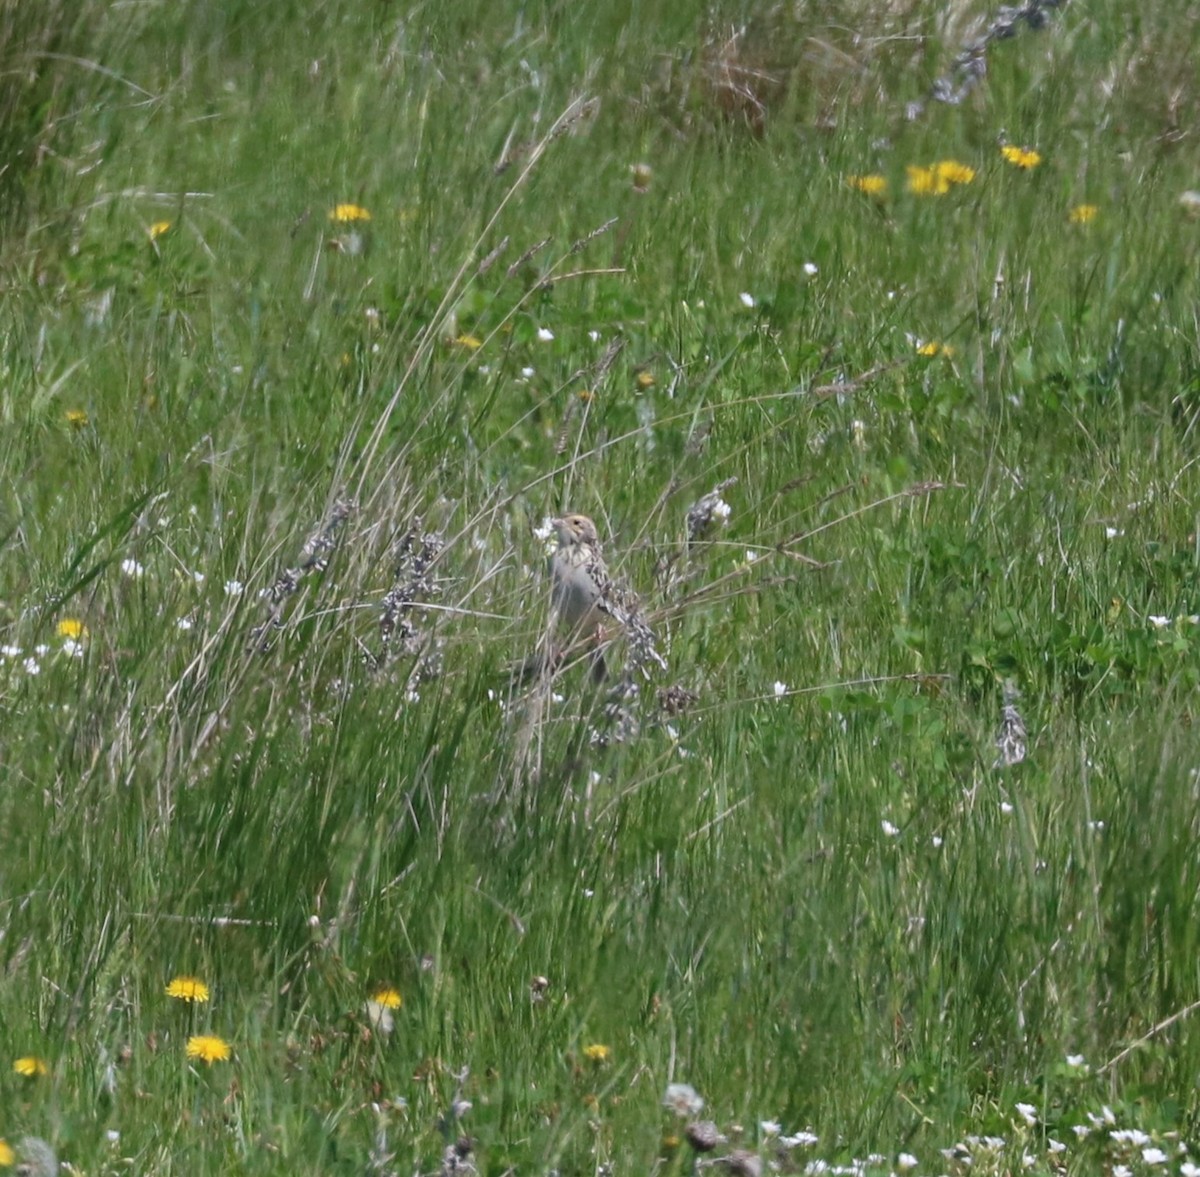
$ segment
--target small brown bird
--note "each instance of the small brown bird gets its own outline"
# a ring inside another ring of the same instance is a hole
[[[597,528],[590,518],[581,514],[569,513],[551,521],[558,539],[558,545],[551,559],[552,603],[556,625],[574,640],[586,639],[599,645],[615,630],[624,631],[629,641],[634,664],[642,668],[649,660],[666,670],[665,663],[655,648],[653,633],[642,616],[637,597],[612,581],[601,550]],[[593,664],[593,676],[603,678],[606,672],[602,652],[597,650]]]
[[[552,601],[557,623],[573,636],[580,636],[601,627],[609,610],[607,600],[611,590],[611,581],[601,551],[596,526],[589,517],[579,514],[569,514],[551,521],[558,538],[558,545],[551,559]]]

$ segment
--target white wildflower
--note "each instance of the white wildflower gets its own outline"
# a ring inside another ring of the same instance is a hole
[[[743,306],[748,309],[752,309],[757,305],[754,296],[747,292],[743,292],[738,296]]]
[[[120,570],[127,576],[133,578],[140,578],[144,573],[144,567],[136,560],[132,558],[127,558],[120,563]]]
[[[1115,1129],[1110,1132],[1110,1138],[1115,1142],[1127,1144],[1137,1147],[1143,1147],[1150,1143],[1151,1137],[1140,1129],[1130,1128],[1128,1129]]]
[[[1015,1106],[1017,1112],[1027,1125],[1032,1126],[1037,1123],[1037,1110],[1035,1106],[1027,1103],[1018,1102]]]
[[[537,339],[541,342],[550,342],[554,340],[555,336],[552,330],[543,327],[537,329]]]
[[[881,827],[885,835],[893,838],[899,836],[901,830],[888,820],[884,818],[881,823]]]
[[[811,1146],[818,1142],[818,1136],[810,1131],[801,1131],[793,1134],[780,1137],[780,1145],[786,1149]]]
[[[1143,1149],[1142,1154],[1143,1161],[1148,1165],[1158,1165],[1165,1164],[1169,1159],[1166,1152],[1156,1147],[1148,1147]]]
[[[775,681],[773,688],[774,694],[776,698],[780,698],[786,696],[789,689],[786,683],[779,681]]]

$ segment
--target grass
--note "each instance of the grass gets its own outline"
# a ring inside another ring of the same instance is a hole
[[[28,1163],[44,1140],[74,1172],[688,1172],[718,1156],[729,1169],[947,1172],[1196,1172],[1200,877],[1193,717],[1200,662],[1195,440],[1199,226],[1177,202],[1195,183],[1195,15],[1159,0],[1131,15],[1106,0],[990,46],[987,80],[961,105],[904,116],[972,32],[927,4],[755,16],[679,6],[448,5],[397,11],[329,3],[46,10],[2,26],[24,71],[0,86],[6,144],[0,536],[4,788],[0,797],[0,1136]],[[509,673],[537,644],[550,610],[538,524],[565,508],[595,516],[614,566],[640,592],[669,665],[622,698],[575,665],[531,689]],[[949,159],[974,168],[974,180],[927,198],[905,191],[906,166]],[[1017,688],[1029,755],[997,767],[1006,682]],[[719,484],[731,517],[689,547],[687,510]],[[668,1083],[694,1086],[705,1109],[681,1120],[661,1105]],[[187,1041],[208,1034],[229,1043],[230,1059],[188,1059]],[[210,1000],[184,1003],[165,990],[180,975],[204,980]],[[1044,156],[1026,172],[1000,157],[1001,136]],[[726,1137],[710,1156],[696,1153],[697,1116]],[[853,190],[848,175],[886,176],[884,199]],[[369,211],[369,221],[330,218],[339,203]]]

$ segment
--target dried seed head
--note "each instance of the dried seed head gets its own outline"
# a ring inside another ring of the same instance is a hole
[[[1025,722],[1016,706],[1016,700],[1020,697],[1020,693],[1010,679],[1004,685],[1002,716],[1000,730],[996,738],[998,755],[993,768],[1010,767],[1020,763],[1025,759],[1027,732]]]
[[[724,1167],[735,1177],[761,1177],[762,1171],[762,1160],[757,1154],[744,1150],[735,1150],[724,1158]]]
[[[712,1152],[724,1139],[717,1126],[713,1121],[695,1121],[688,1124],[685,1130],[686,1137],[690,1145],[698,1152]]]

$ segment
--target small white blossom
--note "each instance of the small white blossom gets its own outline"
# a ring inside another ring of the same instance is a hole
[[[601,338],[601,333],[597,330],[592,329],[587,333],[590,341],[598,343]]]
[[[816,276],[819,270],[816,264],[810,261],[803,264],[802,269],[805,274],[810,277]]]
[[[1131,1128],[1129,1129],[1115,1129],[1110,1132],[1110,1138],[1119,1143],[1129,1144],[1135,1147],[1142,1147],[1150,1143],[1151,1137],[1140,1129]]]
[[[1142,1154],[1143,1161],[1148,1165],[1158,1165],[1165,1164],[1169,1159],[1166,1152],[1156,1147],[1148,1147],[1143,1149]]]
[[[107,1140],[114,1146],[120,1142],[120,1131],[113,1129],[109,1129],[106,1133]]]
[[[756,305],[756,300],[753,295],[747,292],[742,292],[739,296],[742,305],[748,309],[754,308]]]
[[[1190,1162],[1185,1162],[1181,1165],[1180,1172],[1181,1177],[1200,1177],[1200,1166]]]
[[[816,1144],[819,1139],[817,1135],[809,1131],[801,1131],[794,1134],[780,1137],[780,1145],[786,1149],[790,1149],[802,1146],[806,1147]]]
[[[190,631],[193,627],[194,624],[191,618],[185,617],[179,617],[176,622],[176,628],[181,631]]]
[[[1048,1151],[1053,1154],[1059,1154],[1065,1152],[1068,1146],[1064,1143],[1054,1138],[1048,1138],[1047,1145]]]
[[[140,578],[144,573],[144,568],[136,559],[128,558],[121,562],[120,567],[121,571],[127,576],[133,578]]]
[[[1171,618],[1163,615],[1149,615],[1147,619],[1154,628],[1165,628],[1171,624]]]
[[[919,1161],[917,1157],[911,1154],[901,1152],[897,1158],[897,1168],[903,1171],[908,1171],[917,1167]]]
[[[7,658],[17,658],[21,657],[23,652],[20,647],[9,645],[2,645],[0,648],[0,656]]]
[[[1125,534],[1123,530],[1112,527],[1106,527],[1105,532],[1106,538],[1111,539],[1122,537]]]
[[[1083,1139],[1090,1135],[1092,1131],[1091,1125],[1079,1124],[1072,1126],[1072,1130],[1078,1139]]]
[[[1121,1164],[1113,1166],[1112,1173],[1112,1177],[1133,1177],[1132,1171],[1128,1166]]]
[[[788,688],[787,684],[781,681],[775,681],[773,688],[774,694],[776,698],[780,698],[786,696],[788,692]]]
[[[520,371],[521,376],[526,379],[531,379],[535,374],[535,369],[530,366],[525,366]]]
[[[1009,802],[1003,800],[1000,804],[1001,812],[1006,815],[1011,814],[1014,810],[1014,806]]]
[[[80,658],[84,656],[86,647],[84,643],[73,639],[67,639],[63,641],[62,649],[63,653],[70,657]]]
[[[1073,1068],[1083,1068],[1086,1064],[1086,1060],[1084,1055],[1080,1054],[1067,1054],[1065,1061],[1067,1066]]]
[[[1018,1102],[1015,1106],[1017,1112],[1027,1125],[1032,1126],[1037,1123],[1037,1110],[1035,1106],[1027,1103]]]
[[[900,829],[885,818],[881,823],[881,827],[885,835],[892,838],[897,837],[900,833]]]
[[[541,342],[550,342],[554,340],[555,336],[552,330],[543,327],[537,329],[537,339]]]
[[[931,844],[936,849],[940,849],[944,842],[944,839],[938,835],[933,835],[931,838]]]
[[[239,581],[234,579],[225,581],[224,586],[224,593],[228,596],[233,597],[237,597],[242,595],[244,591],[244,585]]]
[[[779,1136],[782,1130],[781,1122],[766,1120],[760,1122],[759,1126],[761,1131],[765,1136],[774,1137]]]
[[[28,675],[35,676],[40,674],[40,665],[35,657],[27,657],[23,663],[23,668]]]

